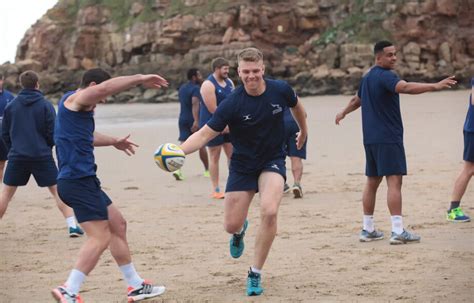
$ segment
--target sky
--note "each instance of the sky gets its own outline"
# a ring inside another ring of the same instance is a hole
[[[0,0],[0,10],[1,14],[0,21],[0,65],[7,61],[14,62],[16,53],[17,46],[23,37],[26,31],[51,8],[59,1],[57,0]]]

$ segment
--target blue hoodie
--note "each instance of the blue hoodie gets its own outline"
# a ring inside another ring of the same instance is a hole
[[[52,154],[52,148],[54,144],[53,134],[54,130],[54,123],[56,114],[53,105],[45,99],[43,95],[39,90],[31,89],[23,89],[16,98],[11,101],[5,109],[3,117],[2,134],[2,138],[9,149],[8,160],[16,160],[39,161],[53,159]]]

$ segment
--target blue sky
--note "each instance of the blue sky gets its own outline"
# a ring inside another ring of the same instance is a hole
[[[14,62],[17,47],[19,43],[28,29],[32,25],[45,14],[48,9],[53,7],[59,0],[0,0],[0,10],[1,14],[0,21],[0,65],[7,61]]]

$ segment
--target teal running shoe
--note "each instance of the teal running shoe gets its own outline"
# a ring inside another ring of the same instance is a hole
[[[243,227],[243,230],[238,234],[233,234],[230,240],[230,253],[233,258],[239,258],[242,254],[244,250],[244,243],[243,239],[245,235],[245,232],[248,226],[248,220],[245,220]]]
[[[72,238],[76,238],[81,236],[85,233],[84,232],[78,225],[74,228],[73,227],[69,227],[69,237]]]
[[[251,268],[248,273],[247,284],[247,295],[250,296],[257,296],[262,294],[264,290],[261,286],[261,275],[257,273],[252,272]]]

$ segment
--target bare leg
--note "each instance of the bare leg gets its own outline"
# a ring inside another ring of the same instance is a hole
[[[17,189],[17,187],[15,186],[11,186],[4,184],[3,185],[0,196],[0,219],[3,217],[7,209],[8,205],[11,200]]]
[[[402,216],[402,196],[401,192],[402,182],[402,175],[392,175],[390,176],[386,176],[387,186],[388,186],[387,197],[387,202],[390,213],[393,216]]]
[[[296,184],[300,184],[301,182],[303,171],[303,163],[301,158],[297,157],[290,157],[291,163],[291,167],[294,180],[295,185]]]
[[[78,258],[74,267],[77,271],[78,270],[86,275],[88,275],[96,265],[100,257],[104,251],[109,245],[111,237],[111,233],[109,227],[109,222],[106,220],[102,220],[100,221],[90,221],[81,223],[82,228],[84,229],[87,237],[86,241],[80,249]]]
[[[203,164],[206,171],[209,170],[209,163],[208,154],[206,148],[207,147],[203,147],[199,149],[199,153],[200,159]]]
[[[131,263],[131,256],[126,236],[127,224],[125,220],[119,210],[112,204],[108,208],[109,222],[109,226],[111,233],[111,239],[109,247],[112,255],[116,261],[119,266],[125,265]]]
[[[220,146],[208,147],[208,148],[210,159],[209,165],[209,169],[211,181],[213,188],[213,192],[218,186],[219,188],[219,162],[222,145],[218,145]]]
[[[243,226],[248,214],[248,210],[253,197],[255,195],[255,191],[239,191],[237,192],[227,192],[225,196],[224,205],[224,228],[227,232],[231,234],[235,234],[240,232]]]
[[[377,177],[379,176],[375,177],[367,177],[367,179],[363,194],[363,199],[362,197],[364,215],[373,215],[376,201],[376,196],[377,190],[383,177]]]
[[[224,151],[226,155],[227,159],[228,166],[230,165],[230,161],[233,151],[233,147],[231,143],[224,143],[223,146]]]
[[[273,172],[263,172],[259,178],[259,188],[261,200],[261,224],[257,233],[255,244],[255,253],[253,266],[258,269],[262,269],[265,262],[277,231],[277,216],[279,207],[283,194],[284,179],[280,174]]]
[[[74,216],[74,214],[73,209],[66,205],[60,198],[57,191],[57,187],[58,186],[54,185],[49,187],[48,188],[55,200],[58,208],[61,212],[63,214],[64,218],[68,218],[69,217]]]
[[[468,185],[471,178],[474,174],[474,162],[466,161],[464,161],[464,165],[462,170],[455,182],[455,183],[451,198],[451,201],[461,201],[462,198],[466,190]]]

